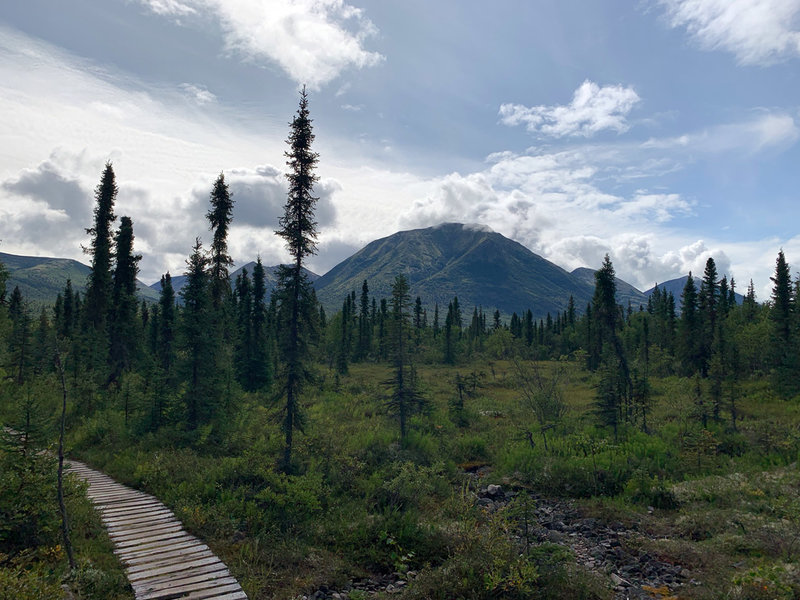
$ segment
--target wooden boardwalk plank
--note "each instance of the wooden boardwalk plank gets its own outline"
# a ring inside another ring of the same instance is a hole
[[[184,531],[180,522],[165,505],[152,496],[119,483],[79,462],[71,461],[68,471],[88,483],[88,496],[98,511],[112,541],[115,553],[123,565],[137,600],[247,600],[247,596],[224,564],[213,553],[207,545]]]

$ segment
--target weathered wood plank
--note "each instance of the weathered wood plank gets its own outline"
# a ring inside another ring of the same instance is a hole
[[[154,566],[163,567],[181,563],[194,561],[207,558],[216,558],[214,554],[209,550],[200,550],[196,552],[184,555],[175,555],[167,557],[161,557],[154,561],[146,562],[139,564],[134,564],[127,567],[128,573],[136,573],[152,569]]]
[[[184,585],[178,585],[147,593],[141,596],[142,600],[168,600],[172,598],[185,598],[189,593],[204,591],[220,594],[226,591],[235,591],[239,586],[235,579],[231,577],[210,580]],[[223,586],[235,586],[230,590],[223,589]]]
[[[177,574],[165,576],[136,583],[132,583],[132,587],[139,593],[143,593],[148,590],[163,589],[176,585],[182,585],[188,583],[213,580],[231,576],[230,572],[223,566],[216,566],[212,565]]]
[[[168,560],[174,557],[181,557],[185,558],[201,552],[210,552],[210,549],[204,544],[198,543],[191,546],[177,549],[171,546],[165,551],[154,553],[149,553],[138,557],[130,558],[124,564],[132,566],[148,563],[160,560]]]
[[[205,544],[194,538],[190,538],[185,541],[177,543],[167,542],[161,545],[155,546],[151,546],[139,549],[129,549],[120,555],[120,558],[123,562],[140,558],[151,555],[155,555],[173,550],[179,550],[183,548],[189,548],[197,546],[206,547]]]
[[[149,570],[131,573],[127,576],[131,582],[144,580],[175,572],[185,571],[191,568],[196,567],[208,566],[214,564],[222,564],[220,560],[216,557],[210,557],[191,561],[187,561],[177,565],[171,565],[163,567],[150,568]]]

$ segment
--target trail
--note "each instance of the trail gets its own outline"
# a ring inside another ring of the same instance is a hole
[[[212,600],[246,600],[247,596],[221,560],[200,540],[184,531],[182,525],[170,510],[154,497],[121,484],[101,472],[96,471],[77,461],[69,460],[68,470],[89,483],[88,496],[100,514],[114,546],[114,551],[123,565],[137,600],[207,599]]]

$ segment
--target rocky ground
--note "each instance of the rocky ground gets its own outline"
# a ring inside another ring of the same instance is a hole
[[[584,516],[573,501],[547,498],[524,490],[505,489],[497,484],[478,488],[474,501],[485,510],[493,512],[501,509],[520,494],[528,494],[531,500],[531,520],[526,534],[520,531],[519,539],[526,535],[530,542],[549,542],[563,545],[572,551],[578,564],[595,573],[608,578],[615,600],[667,599],[679,595],[682,587],[700,585],[685,566],[664,562],[638,548],[642,539],[656,539],[635,524],[627,526],[620,522],[605,522],[599,519]],[[332,600],[347,599],[352,590],[361,590],[369,597],[382,593],[398,593],[417,575],[413,570],[404,575],[398,573],[351,582],[340,589],[330,589],[324,586],[309,595],[302,596],[297,600]]]

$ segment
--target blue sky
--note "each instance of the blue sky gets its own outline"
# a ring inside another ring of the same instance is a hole
[[[761,300],[767,300],[777,250],[783,247],[791,265],[800,265],[800,144],[800,0],[495,1],[195,0],[30,0],[0,4],[0,231],[0,251],[80,258],[103,163],[112,160],[120,187],[116,213],[133,219],[143,278],[150,283],[167,270],[180,274],[195,237],[210,238],[204,217],[213,180],[223,171],[236,199],[230,248],[239,264],[260,256],[268,265],[287,258],[280,239],[273,234],[284,200],[284,143],[302,84],[309,86],[318,150],[320,250],[310,267],[321,274],[371,240],[401,230],[452,221],[484,224],[568,269],[598,266],[608,252],[620,277],[641,288],[701,269],[709,255],[744,288],[751,277]]]

